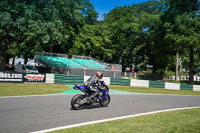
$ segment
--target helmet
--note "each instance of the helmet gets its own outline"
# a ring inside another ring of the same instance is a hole
[[[103,76],[103,74],[101,72],[97,71],[96,76],[100,78],[101,80]]]

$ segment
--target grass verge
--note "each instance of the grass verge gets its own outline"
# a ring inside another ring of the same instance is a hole
[[[49,94],[58,93],[69,90],[69,87],[65,86],[66,85],[52,84],[23,84],[7,83],[0,83],[0,97],[5,96],[14,96],[31,95],[36,95]]]
[[[65,129],[52,132],[50,133],[148,133],[199,133],[200,131],[200,110],[199,108],[197,109],[192,109],[177,111],[167,112],[136,117],[119,120],[108,122],[101,123],[73,128]]]
[[[161,88],[154,88],[140,87],[126,86],[110,85],[109,88],[114,90],[118,90],[132,92],[145,93],[160,94],[170,94],[185,95],[193,95],[200,96],[200,92],[187,90],[169,90]]]
[[[12,96],[31,95],[35,95],[50,94],[63,92],[69,90],[70,88],[64,85],[54,84],[28,84],[10,83],[0,83],[0,97],[5,96]],[[132,92],[144,93],[161,94],[168,94],[187,95],[193,95],[200,96],[200,92],[198,92],[187,90],[170,90],[159,88],[152,88],[142,87],[124,86],[114,85],[110,85],[109,88],[115,90],[125,91]]]

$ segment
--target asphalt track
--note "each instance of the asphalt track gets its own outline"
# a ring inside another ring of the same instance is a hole
[[[111,118],[130,115],[155,111],[168,109],[179,108],[200,106],[200,96],[191,96],[169,95],[164,95],[142,94],[111,94],[111,103],[109,107],[105,107],[103,108],[96,105],[91,106],[77,111],[71,109],[70,101],[73,95],[67,95],[58,95],[38,96],[18,97],[14,97],[0,98],[0,133],[24,133],[38,131],[53,128],[75,124],[86,122]]]

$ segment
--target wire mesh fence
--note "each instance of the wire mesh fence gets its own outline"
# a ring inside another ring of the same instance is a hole
[[[121,78],[121,72],[119,71],[106,70],[90,69],[85,69],[87,68],[83,69],[69,68],[59,67],[53,67],[49,73],[61,74],[72,75],[81,75],[90,76],[96,74],[97,71],[101,71],[103,73],[104,77],[110,77],[117,78]],[[38,70],[43,70],[42,74],[43,73],[45,73],[45,69],[40,69]]]
[[[164,75],[160,74],[145,74],[141,73],[129,72],[122,72],[122,77],[125,78],[137,79],[146,80],[164,80],[165,79]]]
[[[35,51],[35,56],[46,56],[59,57],[66,57],[67,59],[67,54],[54,53],[50,52],[41,52],[37,51],[36,53]]]

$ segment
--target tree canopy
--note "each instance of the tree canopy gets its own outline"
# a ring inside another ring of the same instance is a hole
[[[1,47],[0,52],[0,64],[2,66],[8,63],[10,57],[23,56],[26,64],[28,58],[34,58],[35,52],[38,51],[52,52],[68,54],[69,56],[76,55],[91,56],[94,58],[107,62],[121,64],[124,70],[128,67],[134,67],[139,70],[146,70],[147,66],[153,66],[153,73],[164,73],[170,70],[175,72],[175,67],[176,53],[179,53],[180,59],[182,66],[189,70],[190,79],[190,83],[193,83],[193,75],[198,71],[199,65],[197,61],[200,57],[200,17],[198,13],[200,8],[200,3],[196,0],[151,0],[142,3],[116,7],[107,14],[104,14],[102,20],[98,20],[98,14],[89,0],[6,0],[2,0],[0,3],[0,43]]]

